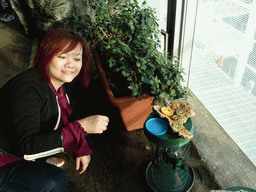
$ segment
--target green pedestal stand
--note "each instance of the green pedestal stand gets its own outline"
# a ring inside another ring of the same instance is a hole
[[[190,190],[194,184],[195,176],[194,172],[192,168],[185,165],[182,161],[189,159],[189,151],[190,147],[189,143],[191,139],[184,139],[172,132],[171,128],[168,128],[168,132],[161,136],[157,136],[150,134],[144,126],[144,131],[146,136],[151,143],[155,144],[157,148],[156,153],[153,159],[148,166],[146,172],[146,178],[149,185],[154,191],[159,192],[185,192]],[[194,134],[194,128],[190,118],[184,125],[187,130]],[[151,118],[159,118],[158,113],[152,112],[148,117],[147,121]]]

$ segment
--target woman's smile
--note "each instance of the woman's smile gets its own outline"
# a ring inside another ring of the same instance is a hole
[[[67,75],[71,75],[75,72],[69,71],[60,71],[63,73]]]

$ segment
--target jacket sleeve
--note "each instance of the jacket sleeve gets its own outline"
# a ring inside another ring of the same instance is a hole
[[[61,130],[63,138],[63,146],[65,151],[68,152],[72,152],[78,157],[90,155],[92,152],[92,151],[89,147],[87,142],[85,138],[88,135],[86,131],[82,128],[80,123],[76,121],[74,121],[61,128]]]
[[[53,129],[52,127],[50,132],[48,127],[41,127],[41,114],[45,107],[46,103],[42,97],[42,95],[38,89],[38,87],[33,85],[29,86],[23,86],[19,82],[13,91],[9,90],[8,97],[9,95],[10,113],[8,119],[13,139],[16,143],[16,146],[19,150],[22,157],[28,156],[32,159],[39,158],[43,156],[47,156],[62,152],[63,150],[61,136],[61,131],[59,130],[52,131]]]

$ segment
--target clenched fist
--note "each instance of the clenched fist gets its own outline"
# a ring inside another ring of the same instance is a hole
[[[94,116],[89,116],[85,118],[78,120],[78,121],[87,133],[96,134],[100,134],[104,132],[107,128],[109,122],[109,118],[107,116],[97,115],[92,115]]]

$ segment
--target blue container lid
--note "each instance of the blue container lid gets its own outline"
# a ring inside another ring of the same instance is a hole
[[[165,134],[167,132],[168,124],[163,120],[159,118],[152,118],[148,120],[145,125],[146,129],[153,135],[158,136]]]

